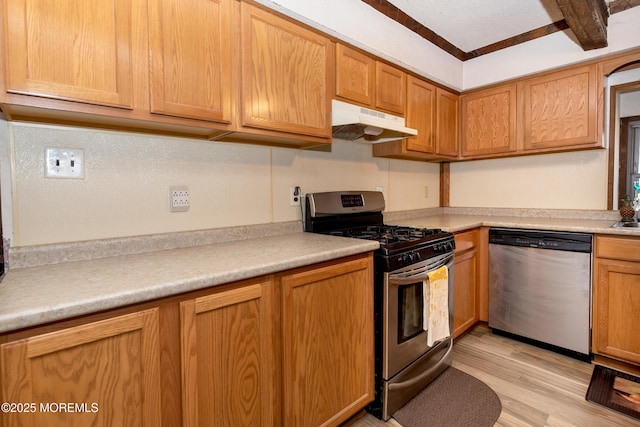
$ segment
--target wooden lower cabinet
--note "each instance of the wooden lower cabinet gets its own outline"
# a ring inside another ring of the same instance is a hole
[[[455,339],[472,327],[479,320],[478,307],[478,279],[479,269],[478,250],[477,250],[479,234],[477,230],[464,232],[455,234],[456,249],[454,263],[454,305],[453,338]]]
[[[180,303],[182,380],[183,426],[203,427],[208,426],[266,426],[275,425],[277,410],[274,383],[276,346],[274,342],[273,282],[266,280],[238,288],[185,301]]]
[[[341,424],[367,405],[374,397],[373,290],[372,257],[361,258],[344,263],[327,265],[319,268],[302,270],[282,277],[283,366],[283,388],[284,426],[333,426]]]
[[[160,357],[158,309],[150,309],[31,337],[0,345],[1,372],[2,376],[1,401],[16,405],[3,412],[0,418],[3,427],[16,426],[158,426],[162,425],[160,390]]]
[[[640,337],[637,326],[640,321],[640,238],[628,237],[596,236],[596,247],[593,292],[593,322],[592,351],[597,354],[640,365]]]
[[[364,408],[374,398],[373,299],[373,257],[370,252],[293,270],[183,294],[133,306],[0,335],[0,402],[15,403],[14,411],[0,413],[0,426],[177,426],[330,426],[339,425]]]

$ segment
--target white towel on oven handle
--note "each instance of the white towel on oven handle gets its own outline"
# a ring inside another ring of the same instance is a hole
[[[428,278],[423,281],[423,329],[427,331],[427,343],[430,347],[436,342],[450,336],[448,297],[448,269],[446,265],[426,274]]]

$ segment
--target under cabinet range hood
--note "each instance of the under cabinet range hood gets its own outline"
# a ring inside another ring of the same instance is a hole
[[[406,127],[404,118],[335,100],[332,100],[332,135],[334,138],[364,142],[375,143],[387,142],[407,138],[418,134],[416,129]]]

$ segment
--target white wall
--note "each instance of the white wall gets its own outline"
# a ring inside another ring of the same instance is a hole
[[[607,150],[593,150],[570,153],[564,153],[457,163],[451,165],[451,182],[450,205],[456,207],[532,208],[551,209],[606,209],[607,197]]]
[[[21,246],[148,234],[297,220],[301,218],[299,208],[289,206],[289,187],[300,185],[304,192],[338,190],[375,190],[377,185],[385,189],[388,211],[394,211],[437,207],[439,202],[439,164],[372,158],[371,145],[335,140],[331,153],[262,147],[240,144],[206,142],[195,140],[9,122],[9,143],[13,166],[12,181],[14,186],[12,205],[5,215],[5,237],[11,238],[13,246]],[[44,155],[46,147],[68,147],[85,149],[85,178],[81,180],[44,178]],[[168,207],[168,189],[175,185],[187,185],[190,191],[191,208],[185,213],[170,213]],[[424,198],[424,186],[429,186],[429,198]],[[13,221],[13,234],[7,225]]]

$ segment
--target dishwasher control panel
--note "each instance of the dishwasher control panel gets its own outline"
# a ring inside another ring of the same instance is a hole
[[[491,228],[489,232],[489,243],[511,246],[558,250],[576,252],[584,252],[588,253],[592,251],[592,242],[593,238],[592,234],[564,232],[547,231],[499,228]]]

